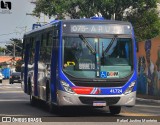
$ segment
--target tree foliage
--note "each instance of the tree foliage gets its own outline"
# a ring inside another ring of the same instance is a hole
[[[139,42],[140,41],[145,39],[149,39],[153,37],[154,37],[160,33],[160,24],[157,11],[156,9],[158,0],[37,0],[37,3],[35,8],[33,12],[37,15],[40,15],[40,13],[44,13],[45,15],[52,16],[58,15],[58,19],[62,19],[66,16],[68,16],[72,19],[84,17],[88,18],[93,16],[99,12],[103,15],[103,17],[107,19],[111,19],[112,15],[116,14],[115,19],[118,20],[123,20],[131,22],[134,27],[135,31],[135,34]]]
[[[21,39],[13,38],[9,40],[13,41],[10,43],[12,44],[6,45],[6,53],[11,53],[12,57],[13,56],[14,50],[14,43],[15,45],[15,56],[21,56],[22,48],[22,40]]]
[[[23,60],[19,60],[16,62],[15,69],[16,72],[21,72],[21,67],[23,63]]]
[[[3,52],[4,52],[5,48],[1,47],[0,48],[0,53]]]

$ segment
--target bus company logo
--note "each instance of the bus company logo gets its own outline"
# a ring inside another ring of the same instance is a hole
[[[3,14],[11,14],[12,12],[11,11],[12,7],[12,3],[9,1],[5,1],[1,0],[1,4],[0,2],[1,6],[1,10],[0,13]]]
[[[110,71],[108,72],[107,73],[107,78],[118,77],[119,77],[119,72],[117,71]]]

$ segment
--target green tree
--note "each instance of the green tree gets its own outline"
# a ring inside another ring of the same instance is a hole
[[[0,48],[0,53],[4,53],[5,48],[1,47]]]
[[[150,39],[160,34],[160,22],[159,18],[155,9],[152,9],[152,10],[140,13],[134,13],[132,16],[132,14],[126,17],[127,20],[131,22],[134,27],[135,33],[136,36],[138,41],[141,41],[146,39]]]
[[[22,50],[22,40],[21,39],[14,38],[10,39],[11,43],[12,44],[6,45],[6,50],[9,50],[5,52],[7,53],[8,51],[8,53],[11,52],[12,52],[12,56],[13,55],[14,49],[14,43],[15,45],[15,56],[21,56]]]
[[[137,37],[138,41],[151,38],[154,37],[160,33],[160,25],[157,11],[156,10],[158,0],[37,0],[37,3],[35,8],[33,12],[37,15],[40,15],[40,13],[44,13],[45,15],[52,16],[58,15],[58,18],[61,19],[65,17],[65,16],[69,16],[72,19],[84,17],[88,18],[93,16],[99,12],[103,15],[104,18],[109,19],[115,14],[115,19],[117,20],[121,20],[130,21],[134,27],[136,37]]]
[[[23,63],[23,60],[19,60],[16,62],[15,69],[16,72],[21,72],[21,67]]]

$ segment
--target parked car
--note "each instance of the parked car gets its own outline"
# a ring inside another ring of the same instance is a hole
[[[9,82],[11,83],[9,84],[17,83],[21,83],[21,72],[13,72],[10,76]]]
[[[4,77],[0,71],[0,83],[2,83]]]

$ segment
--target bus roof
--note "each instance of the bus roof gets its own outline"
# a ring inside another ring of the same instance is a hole
[[[98,23],[113,24],[121,24],[130,25],[131,27],[131,23],[129,22],[124,21],[110,20],[102,19],[104,20],[94,19],[88,19],[84,18],[86,19],[77,19],[63,20],[54,20],[47,24],[43,25],[39,28],[37,28],[28,32],[24,34],[25,35],[23,36],[28,35],[35,32],[43,30],[47,28],[49,28],[53,26],[55,24],[60,23],[58,22],[67,23],[83,23],[81,24],[89,23],[87,24],[92,23]]]
[[[109,20],[103,19],[105,20],[91,19],[73,19],[69,20],[62,20],[62,22],[67,23],[103,23],[116,24],[122,24],[131,25],[131,23],[130,22],[122,21],[113,20]]]

